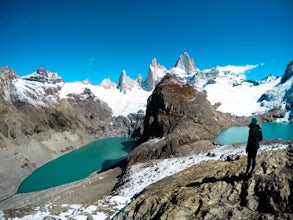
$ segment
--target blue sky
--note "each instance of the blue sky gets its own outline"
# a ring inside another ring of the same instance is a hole
[[[89,78],[95,85],[106,77],[117,83],[120,74],[124,68],[130,77],[135,78],[140,73],[146,78],[149,65],[152,59],[156,58],[158,63],[170,68],[174,66],[179,56],[184,52],[188,52],[195,62],[197,66],[201,70],[217,66],[236,65],[258,65],[258,67],[247,73],[248,78],[260,79],[271,73],[275,75],[282,75],[287,65],[293,58],[293,1],[288,0],[173,0],[35,0],[0,0],[0,66],[10,66],[20,75],[25,75],[34,72],[39,66],[43,66],[47,69],[59,73],[68,82]]]

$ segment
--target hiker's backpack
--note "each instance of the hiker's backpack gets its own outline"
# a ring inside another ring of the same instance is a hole
[[[259,126],[258,131],[258,137],[259,141],[262,141],[263,140],[263,136],[261,128]]]

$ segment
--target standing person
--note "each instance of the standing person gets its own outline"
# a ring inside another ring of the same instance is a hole
[[[259,141],[263,140],[262,139],[262,132],[261,127],[257,124],[258,120],[258,118],[257,117],[253,117],[251,120],[251,122],[249,125],[249,132],[246,150],[246,152],[248,155],[247,160],[247,164],[246,175],[253,173],[256,163],[256,158],[257,152],[259,148]],[[251,170],[249,173],[250,168],[251,166]]]

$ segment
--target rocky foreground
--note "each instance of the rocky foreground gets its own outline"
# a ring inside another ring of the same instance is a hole
[[[254,174],[250,177],[243,175],[246,168],[246,157],[242,156],[239,160],[229,161],[208,161],[197,164],[181,172],[166,178],[153,184],[148,187],[138,196],[122,211],[114,219],[293,219],[293,200],[292,157],[290,163],[287,155],[288,151],[282,151],[271,151],[260,154],[257,159],[257,166]]]

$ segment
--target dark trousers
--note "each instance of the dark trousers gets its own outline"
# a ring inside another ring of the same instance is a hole
[[[251,170],[250,172],[252,173],[254,169],[256,164],[256,160],[257,150],[252,150],[254,151],[249,151],[248,153],[247,162],[247,166],[246,173],[248,173],[250,169],[251,166]]]

